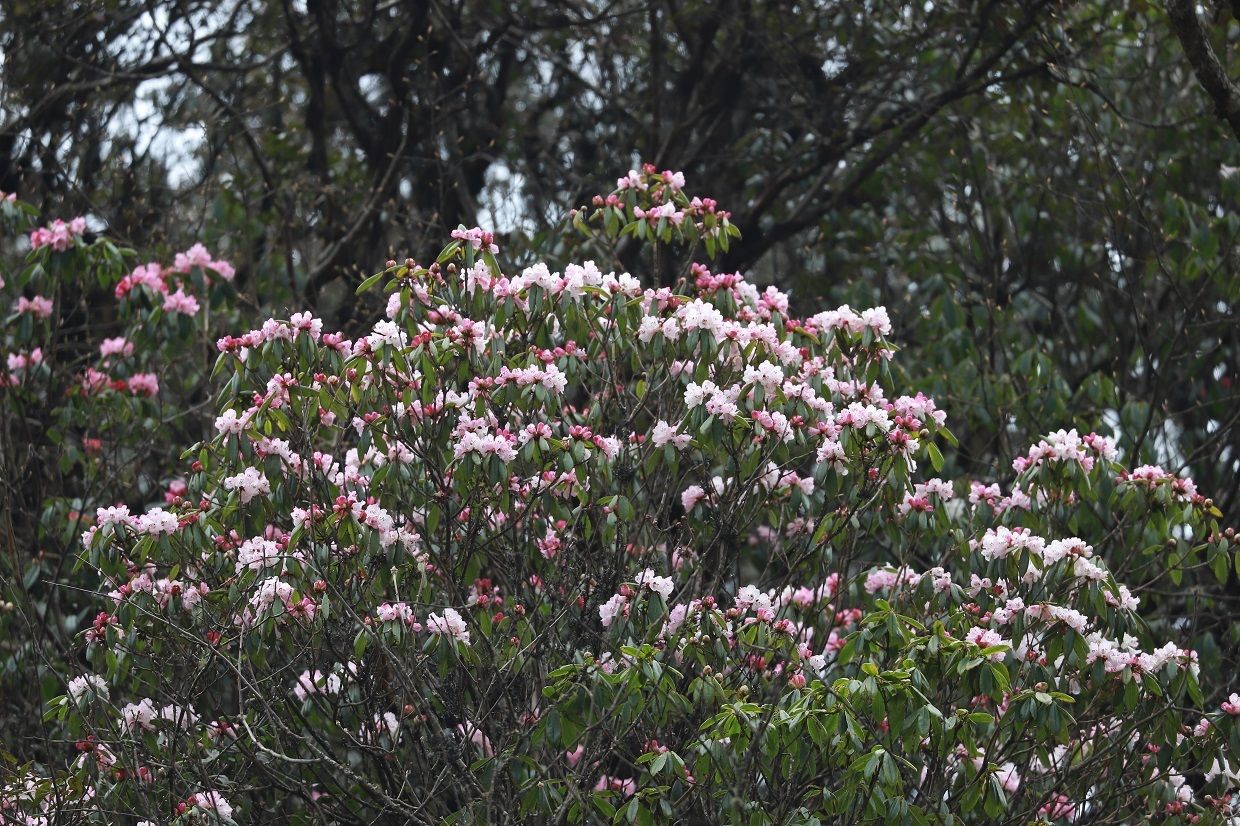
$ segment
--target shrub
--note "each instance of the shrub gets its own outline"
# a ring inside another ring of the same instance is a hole
[[[199,246],[174,256],[169,267],[153,262],[137,265],[136,254],[91,231],[82,217],[36,227],[33,208],[0,192],[0,226],[4,231],[3,251],[27,255],[0,269],[0,310],[6,317],[0,340],[0,627],[0,719],[5,748],[46,758],[56,751],[38,729],[42,702],[63,692],[65,664],[80,648],[72,639],[97,613],[97,575],[74,575],[79,538],[98,508],[122,502],[167,504],[184,488],[178,461],[185,444],[201,438],[210,422],[204,388],[214,358],[212,325],[235,325],[235,293],[229,283],[233,268]]]
[[[462,228],[430,265],[391,262],[361,288],[387,287],[386,318],[351,340],[303,312],[218,341],[221,394],[214,436],[184,453],[189,489],[168,509],[101,508],[83,538],[82,566],[98,574],[106,602],[83,637],[92,672],[63,675],[66,691],[46,712],[74,738],[80,756],[56,775],[17,774],[4,798],[9,811],[110,821],[121,813],[152,822],[367,822],[853,822],[1220,822],[1228,818],[1240,698],[1206,708],[1196,654],[1175,642],[1175,628],[1143,623],[1136,593],[1113,575],[1195,564],[1179,548],[1231,564],[1230,541],[1191,482],[1149,467],[1123,471],[1106,437],[1058,431],[1015,460],[1012,486],[933,478],[953,437],[933,400],[892,387],[887,313],[843,307],[795,320],[782,293],[693,263],[675,288],[651,289],[590,262],[503,275],[489,234]],[[684,196],[678,175],[636,170],[574,222],[594,238],[629,236],[715,252],[736,233],[713,203]]]

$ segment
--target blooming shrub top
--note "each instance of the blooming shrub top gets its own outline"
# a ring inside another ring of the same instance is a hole
[[[1209,536],[1208,554],[1227,554],[1206,501],[1185,481],[1148,467],[1125,474],[1107,438],[1059,431],[1016,460],[1013,488],[929,477],[945,465],[936,441],[954,441],[934,400],[893,387],[891,324],[883,308],[789,316],[787,295],[693,263],[678,289],[656,289],[593,261],[503,273],[491,234],[463,227],[431,265],[392,262],[361,288],[387,287],[386,316],[359,338],[329,332],[306,312],[217,340],[224,391],[213,437],[188,451],[188,488],[166,509],[103,508],[82,538],[84,565],[98,572],[105,603],[83,640],[96,673],[78,676],[50,712],[77,733],[81,754],[67,777],[22,779],[0,803],[39,818],[70,808],[101,819],[114,810],[159,823],[279,817],[297,822],[356,821],[388,815],[413,822],[947,822],[1130,822],[1154,816],[1216,823],[1229,817],[1238,703],[1205,709],[1196,654],[1140,620],[1140,598],[1116,577],[1144,547]],[[682,175],[643,168],[574,219],[588,231],[723,247],[735,233],[714,204],[684,195]]]

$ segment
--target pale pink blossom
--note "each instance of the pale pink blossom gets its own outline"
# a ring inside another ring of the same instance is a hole
[[[234,809],[224,797],[217,791],[195,793],[189,800],[196,807],[204,810],[214,812],[222,819],[228,820],[233,818]]]
[[[101,357],[106,358],[114,356],[128,357],[134,353],[134,345],[124,337],[105,338],[100,344],[99,347]]]
[[[15,310],[18,314],[27,313],[41,319],[46,319],[50,317],[54,309],[54,305],[51,299],[37,295],[32,298],[20,297],[16,303]]]
[[[200,308],[197,299],[186,293],[182,288],[166,296],[163,305],[163,310],[167,313],[177,313],[192,317],[198,313]]]
[[[130,377],[127,382],[128,391],[136,396],[142,396],[153,397],[159,394],[159,384],[157,376],[152,373],[138,373]]]
[[[442,616],[435,613],[429,614],[426,621],[426,628],[429,633],[449,636],[467,645],[470,643],[470,633],[464,620],[455,609],[448,607],[443,610]]]
[[[644,587],[658,594],[666,601],[669,598],[674,586],[672,578],[656,575],[652,569],[647,569],[636,576],[635,583],[640,587]]]
[[[106,702],[110,699],[109,689],[104,679],[94,674],[85,674],[68,681],[68,695],[75,704],[81,704],[84,699],[96,698]]]

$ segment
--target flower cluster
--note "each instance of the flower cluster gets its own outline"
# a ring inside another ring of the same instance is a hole
[[[86,221],[84,217],[77,217],[67,222],[57,218],[49,225],[35,229],[30,233],[29,240],[32,249],[37,250],[44,247],[49,247],[56,252],[63,252],[69,249],[75,241],[79,237],[86,231]]]

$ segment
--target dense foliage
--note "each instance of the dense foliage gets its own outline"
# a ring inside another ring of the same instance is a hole
[[[137,261],[135,254],[90,231],[81,218],[38,225],[31,208],[10,195],[0,199],[0,225],[26,245],[29,254],[0,269],[0,301],[5,317],[0,368],[0,529],[0,603],[0,693],[5,747],[15,754],[47,758],[59,751],[39,725],[42,702],[58,687],[60,671],[78,648],[73,638],[94,614],[93,583],[75,575],[77,536],[92,522],[95,508],[121,501],[153,501],[183,487],[179,453],[205,433],[204,409],[210,406],[205,380],[214,361],[212,329],[236,323],[240,305],[228,281],[234,274],[227,262],[215,261],[200,245],[170,258],[169,265]]]
[[[208,432],[155,489],[113,476],[105,494],[57,493],[83,532],[72,555],[79,584],[99,593],[88,621],[66,631],[66,663],[40,671],[57,686],[45,709],[52,751],[15,771],[0,803],[9,817],[264,822],[656,822],[1228,822],[1240,704],[1220,675],[1226,653],[1184,621],[1237,564],[1234,534],[1219,527],[1221,513],[1191,479],[1122,455],[1108,434],[1053,431],[981,477],[934,477],[957,462],[947,411],[908,385],[920,365],[897,350],[885,309],[793,312],[786,294],[702,263],[734,246],[738,231],[714,200],[686,196],[682,174],[643,167],[573,216],[564,246],[605,251],[629,242],[683,276],[666,288],[588,261],[508,268],[492,234],[460,226],[432,263],[393,262],[360,285],[363,296],[385,286],[384,312],[360,335],[333,333],[306,311],[217,338]],[[182,364],[145,379],[150,365],[210,331],[204,304],[230,296],[231,267],[195,247],[166,267],[116,265],[126,254],[69,226],[36,234],[23,272],[4,405],[45,404],[65,412],[61,438],[116,421],[138,421]],[[126,337],[87,363],[34,358],[35,329],[50,322],[41,279],[70,295],[86,271],[117,296]],[[130,452],[148,435],[132,426],[105,431]],[[79,369],[78,391],[50,380]],[[1148,588],[1167,577],[1181,589]]]

